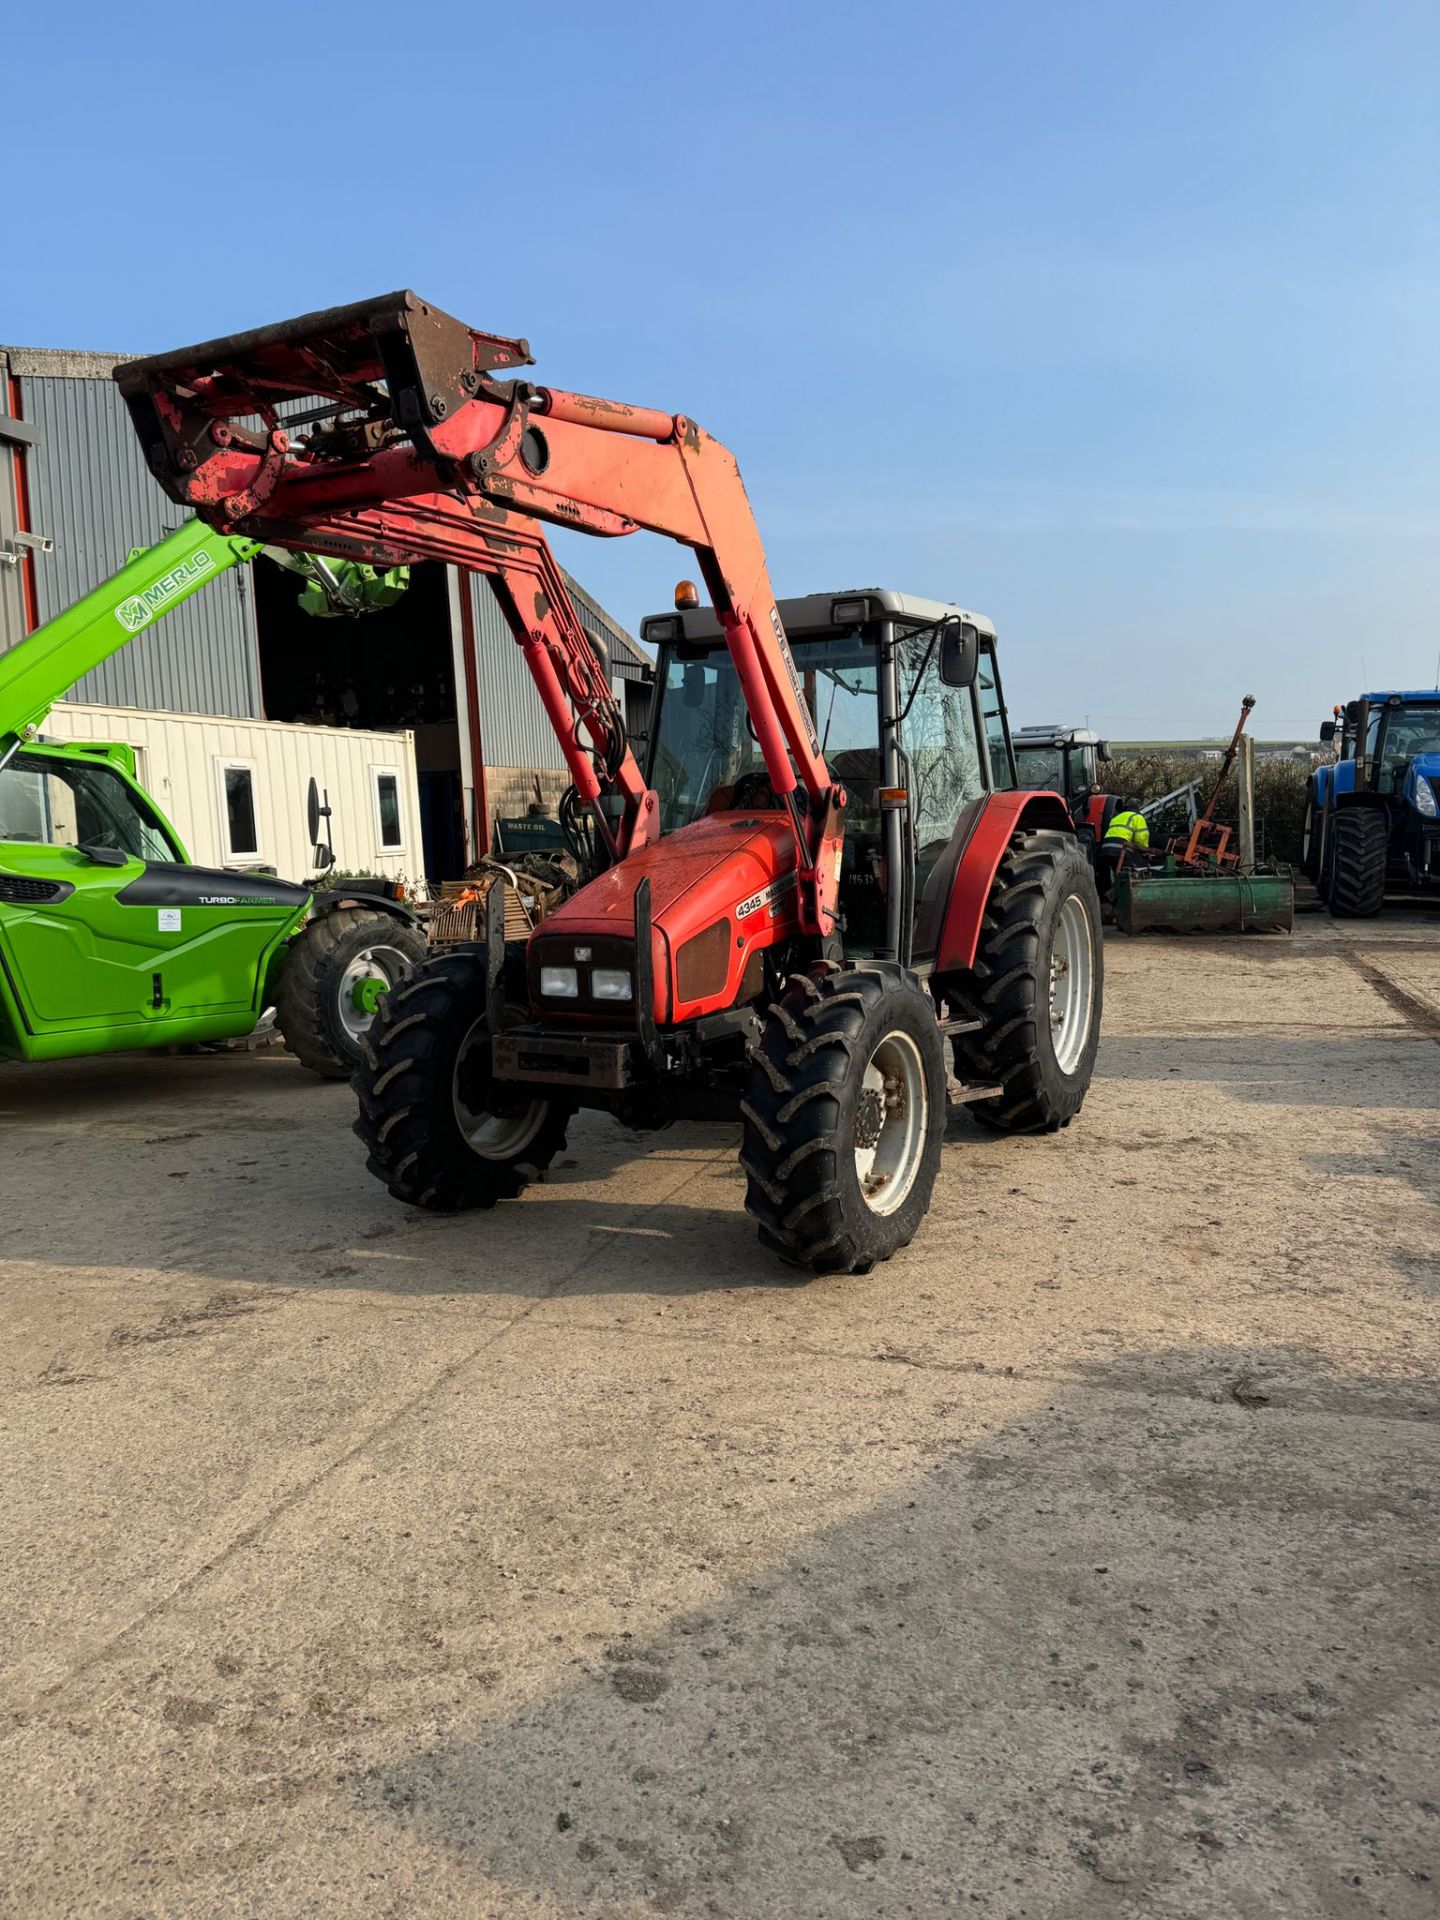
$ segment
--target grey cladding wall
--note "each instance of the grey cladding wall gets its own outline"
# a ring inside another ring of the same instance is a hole
[[[36,530],[53,538],[54,552],[36,557],[37,612],[42,623],[60,612],[116,570],[132,547],[150,544],[182,523],[183,511],[164,496],[146,468],[137,439],[116,389],[108,379],[39,377],[20,374],[17,381],[23,415],[42,436],[27,458],[31,517]],[[262,718],[250,568],[238,567],[199,593],[80,682],[72,697],[101,704]]]
[[[486,578],[471,573],[468,578],[474,612],[476,639],[476,672],[484,762],[489,766],[556,769],[564,765],[558,746],[518,645],[504,619]],[[598,605],[579,589],[573,594],[578,618],[588,631],[603,636],[611,652],[612,681],[641,679],[645,671],[633,642],[598,609]],[[577,586],[566,574],[567,584]]]

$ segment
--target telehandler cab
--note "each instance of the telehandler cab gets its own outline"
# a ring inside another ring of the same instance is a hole
[[[768,1247],[811,1271],[863,1272],[911,1240],[930,1202],[947,1110],[948,1049],[978,1118],[1002,1130],[1053,1130],[1073,1118],[1088,1088],[1099,1033],[1102,960],[1095,881],[1058,795],[1018,792],[989,623],[950,607],[872,588],[777,604],[734,457],[687,418],[497,376],[531,361],[526,342],[480,333],[405,291],[121,366],[115,374],[160,484],[218,528],[384,567],[436,557],[489,574],[551,722],[573,782],[562,815],[592,877],[522,943],[506,947],[495,888],[484,942],[425,964],[381,1006],[357,1080],[369,1167],[399,1199],[434,1210],[487,1205],[519,1194],[554,1158],[577,1106],[605,1108],[632,1127],[657,1127],[680,1115],[741,1118],[748,1203]],[[608,538],[648,528],[692,548],[714,612],[682,581],[675,614],[645,623],[660,652],[659,706],[644,774],[627,743],[604,663],[580,625],[542,531],[545,522]],[[277,410],[304,400],[311,428],[292,444]]]
[[[210,1043],[243,1037],[272,1006],[287,1047],[307,1068],[329,1078],[349,1078],[380,999],[428,950],[412,913],[380,879],[313,891],[267,873],[193,867],[175,830],[137,781],[134,751],[122,743],[45,743],[39,731],[51,706],[85,674],[194,593],[259,550],[256,541],[191,520],[149,549],[138,551],[109,579],[0,657],[0,1060],[53,1061],[108,1052]]]

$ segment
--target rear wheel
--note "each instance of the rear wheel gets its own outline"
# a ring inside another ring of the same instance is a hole
[[[1373,917],[1383,906],[1389,841],[1389,824],[1384,810],[1370,806],[1353,806],[1336,813],[1330,827],[1332,846],[1329,868],[1328,903],[1332,914],[1338,917]]]
[[[508,1090],[491,1079],[484,955],[456,953],[431,959],[382,1004],[355,1079],[361,1110],[354,1129],[367,1148],[367,1168],[400,1200],[435,1212],[487,1207],[518,1195],[542,1174],[564,1145],[573,1103],[564,1099],[537,1098],[527,1089]],[[514,973],[515,957],[507,954],[507,972]]]
[[[362,1043],[386,994],[427,957],[427,945],[419,931],[382,910],[345,906],[312,919],[288,949],[276,997],[276,1019],[288,1049],[307,1068],[327,1078],[348,1079],[360,1064]]]
[[[822,966],[792,978],[751,1053],[752,1071],[742,1111],[745,1128],[740,1162],[747,1177],[747,1207],[760,1223],[760,1239],[790,1263],[819,1272],[864,1272],[911,1241],[927,1211],[937,1173],[946,1114],[946,1080],[943,1047],[931,996],[913,975],[891,962],[843,968]]]
[[[982,1125],[1009,1132],[1047,1132],[1066,1126],[1080,1109],[1091,1080],[1098,1043],[1103,992],[1103,952],[1099,903],[1093,871],[1072,835],[1049,829],[1015,833],[993,882],[972,970],[942,982],[957,1015],[983,1022],[979,1029],[954,1037],[955,1069],[960,1080],[1000,1088],[992,1098],[974,1102],[969,1109]]]

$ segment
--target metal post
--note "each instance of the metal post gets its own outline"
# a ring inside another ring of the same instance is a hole
[[[1240,740],[1239,793],[1239,855],[1241,868],[1247,871],[1253,870],[1255,862],[1254,801],[1254,739],[1246,733]]]

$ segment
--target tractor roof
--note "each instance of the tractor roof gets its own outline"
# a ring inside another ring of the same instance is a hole
[[[1393,700],[1405,704],[1433,704],[1440,703],[1440,687],[1432,687],[1431,689],[1394,691],[1395,690],[1373,691],[1361,696],[1372,704],[1386,703]]]
[[[781,599],[776,603],[787,634],[832,630],[838,625],[832,609],[840,602],[869,601],[868,618],[895,615],[918,622],[932,622],[954,614],[975,627],[983,638],[994,640],[995,627],[988,617],[948,603],[882,588],[870,587],[845,589]],[[686,640],[720,638],[719,622],[711,608],[698,608],[680,613]],[[654,642],[673,635],[673,614],[647,616],[641,623],[641,638]],[[653,621],[661,630],[654,634],[649,631]]]
[[[1102,736],[1087,727],[1075,727],[1056,724],[1036,724],[1012,730],[1012,742],[1017,748],[1029,746],[1081,746],[1101,744]]]

